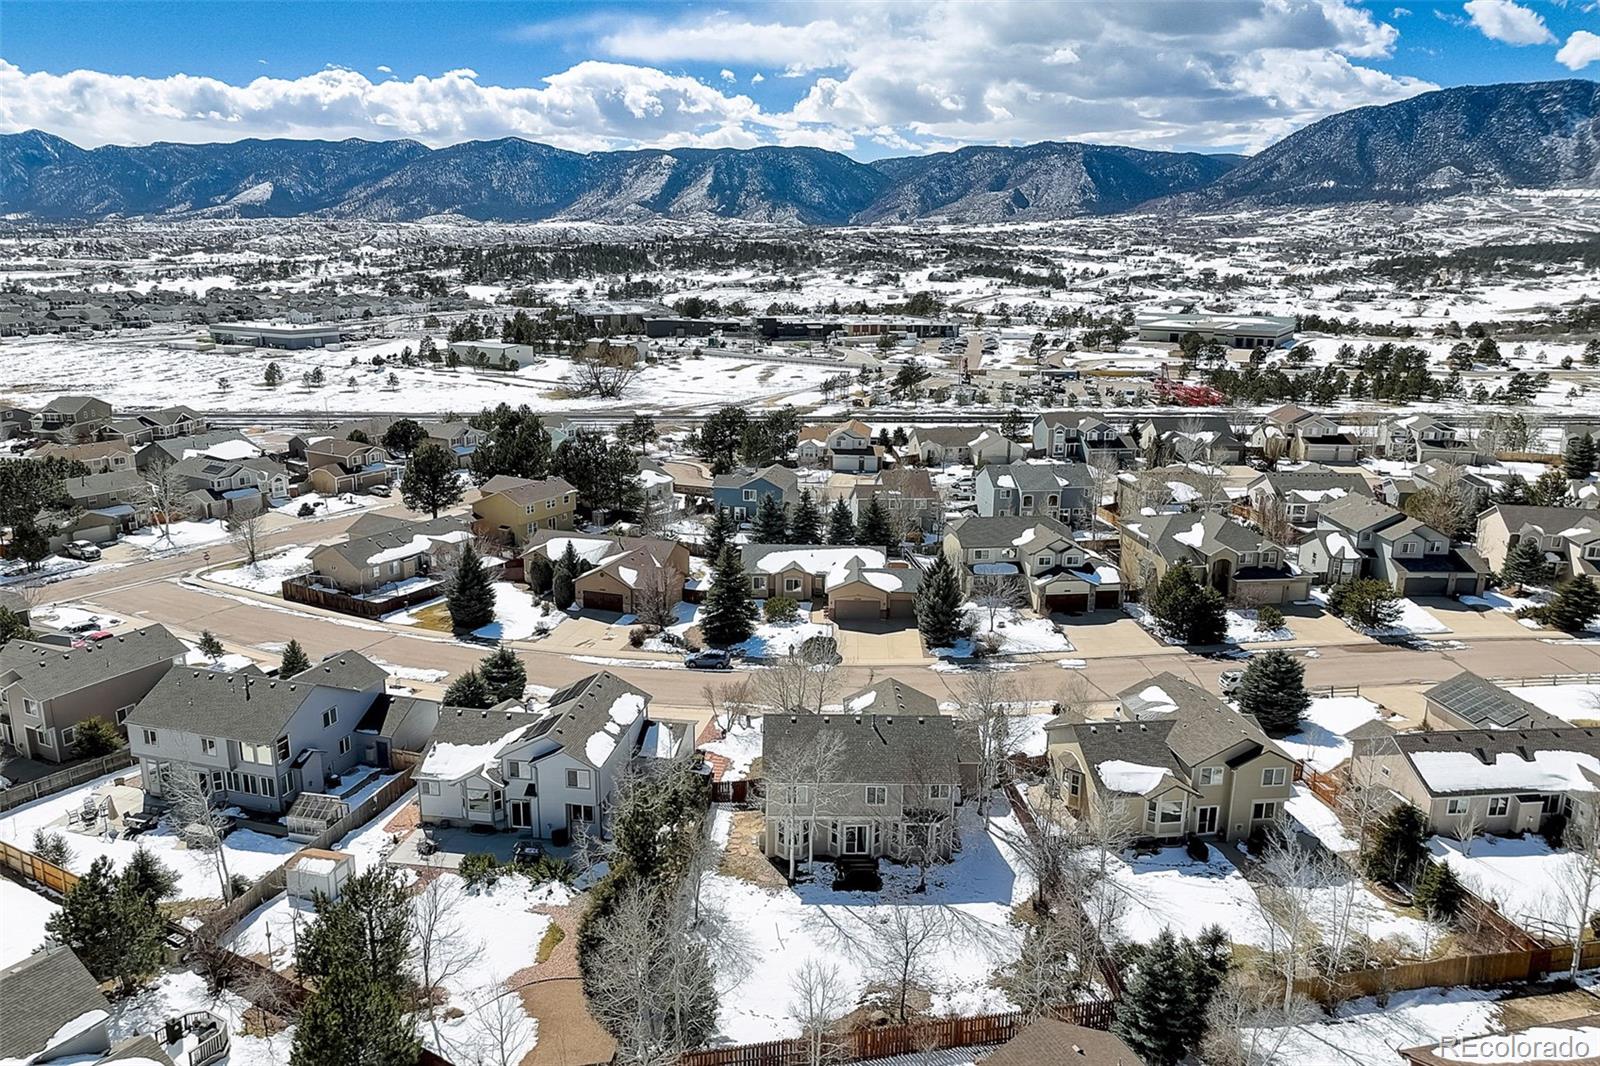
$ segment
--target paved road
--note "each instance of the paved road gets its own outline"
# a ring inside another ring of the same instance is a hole
[[[482,647],[457,643],[446,636],[369,622],[227,592],[190,580],[187,575],[205,565],[199,550],[145,560],[56,583],[42,589],[41,602],[88,602],[131,620],[165,623],[186,636],[208,629],[235,647],[260,651],[297,638],[313,656],[351,648],[393,665],[459,674],[484,655]],[[1530,632],[1527,636],[1471,638],[1465,648],[1410,648],[1369,642],[1321,645],[1305,661],[1309,685],[1415,686],[1442,680],[1466,668],[1485,675],[1528,677],[1554,673],[1600,673],[1600,645],[1550,642]],[[1006,675],[1022,697],[1048,699],[1061,694],[1073,677],[1081,677],[1104,697],[1168,669],[1214,689],[1218,673],[1237,664],[1194,656],[1174,647],[1083,659],[1081,668],[1067,669],[1055,660],[1027,661]],[[611,669],[653,695],[662,708],[698,708],[704,685],[727,680],[725,675],[607,663]],[[932,692],[959,696],[963,675],[930,670],[925,663],[882,667],[847,667],[842,683],[853,688],[892,676]],[[515,642],[533,683],[558,686],[593,672],[598,666],[529,642]],[[296,525],[269,534],[265,542],[272,547],[337,538],[355,515]],[[210,565],[240,557],[230,544],[209,547]]]

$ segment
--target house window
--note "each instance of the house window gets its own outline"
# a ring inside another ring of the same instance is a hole
[[[419,790],[422,795],[437,796],[440,790],[438,782],[431,780],[423,780],[419,782]]]
[[[67,726],[61,732],[61,737],[64,746],[70,747],[75,743],[76,731],[76,726]]]
[[[1287,769],[1283,767],[1269,767],[1262,770],[1262,787],[1281,787],[1286,783]]]
[[[1034,505],[1034,497],[1030,494],[1024,494],[1021,500],[1021,504],[1023,507],[1032,508]]]
[[[989,549],[974,549],[972,554],[975,561],[980,561],[987,560],[989,555]]]
[[[886,786],[865,786],[865,803],[870,806],[885,806],[888,801],[888,790]]]
[[[566,784],[568,788],[581,789],[587,789],[591,787],[591,772],[587,770],[569,769],[566,774]]]
[[[142,729],[142,742],[146,745],[155,745],[157,742],[157,734],[155,730],[149,729]]]
[[[200,737],[200,749],[203,754],[211,755],[216,753],[217,747],[216,739],[205,737]]]
[[[765,586],[765,581],[764,577],[758,575],[751,577],[751,586],[754,591],[762,591]]]
[[[742,499],[746,502],[752,502],[756,500],[756,490],[752,489],[744,489],[742,492]]]
[[[1197,771],[1196,784],[1201,787],[1214,786],[1223,782],[1224,768],[1219,766],[1211,766],[1209,767],[1202,767]]]
[[[799,579],[791,578],[784,579],[784,590],[787,592],[795,592],[802,590],[802,583]]]
[[[928,786],[928,798],[931,800],[943,801],[951,798],[951,786],[947,784],[934,784]]]
[[[340,755],[344,755],[350,752],[352,745],[351,739],[348,735],[340,739],[338,747],[338,751]]]
[[[1159,824],[1168,825],[1182,823],[1184,815],[1184,803],[1180,801],[1164,801],[1159,804]]]
[[[519,760],[510,760],[507,765],[507,771],[509,778],[518,779],[525,777],[525,772],[526,763]]]
[[[136,705],[126,705],[115,710],[115,719],[117,724],[121,725],[125,723],[127,718]]]
[[[1542,812],[1546,815],[1554,815],[1562,812],[1566,806],[1566,800],[1564,796],[1559,794],[1548,794],[1542,797]]]
[[[288,760],[290,756],[290,744],[288,736],[278,737],[276,744],[276,753],[279,760]]]
[[[1279,805],[1275,802],[1257,802],[1252,805],[1252,821],[1259,821],[1273,820],[1277,818]]]
[[[1459,815],[1465,815],[1469,809],[1469,804],[1467,800],[1463,798],[1452,798],[1447,801],[1447,814],[1452,816]]]
[[[263,796],[270,798],[275,797],[275,780],[270,777],[264,777],[260,779],[260,791]]]
[[[328,728],[337,722],[337,707],[330,707],[322,713],[322,725],[324,729]]]
[[[1498,817],[1506,815],[1509,809],[1509,797],[1501,796],[1496,797],[1490,797],[1488,805],[1488,817]]]
[[[1051,565],[1052,561],[1052,556],[1048,555],[1042,555],[1037,558],[1037,565],[1041,567],[1047,567]]]
[[[1442,554],[1446,549],[1445,543],[1438,541],[1430,541],[1428,545],[1428,553],[1433,554]]]
[[[1419,545],[1415,542],[1409,541],[1401,541],[1397,546],[1397,555],[1410,556],[1418,554]]]

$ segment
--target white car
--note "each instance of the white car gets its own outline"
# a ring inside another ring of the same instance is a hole
[[[101,550],[98,546],[87,540],[75,540],[66,545],[62,550],[62,554],[70,558],[85,561],[95,561],[101,558]]]
[[[1231,698],[1235,695],[1244,677],[1244,671],[1240,670],[1223,671],[1219,676],[1219,686],[1221,693],[1224,697]]]

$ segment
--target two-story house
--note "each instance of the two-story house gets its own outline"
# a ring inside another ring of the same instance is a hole
[[[55,458],[84,464],[91,474],[135,470],[134,455],[127,445],[119,441],[101,441],[81,444],[57,444],[43,446],[33,453],[33,457],[42,459]]]
[[[1094,480],[1088,467],[1081,463],[1049,462],[1029,462],[984,466],[975,476],[977,514],[985,517],[1004,516],[1045,517],[1057,520],[1073,529],[1089,527],[1097,508]]]
[[[226,804],[273,816],[286,812],[302,792],[323,793],[368,755],[368,740],[355,734],[385,690],[387,672],[362,655],[348,651],[336,654],[289,678],[268,678],[246,671],[233,674],[185,667],[169,671],[127,717],[130,749],[139,762],[147,795],[161,799],[169,773],[187,773],[199,778]]]
[[[479,535],[518,547],[526,544],[541,531],[574,529],[577,500],[576,488],[562,478],[530,479],[496,474],[480,486],[479,497],[472,505],[473,528]]]
[[[1557,581],[1581,574],[1600,575],[1600,512],[1581,508],[1496,504],[1479,513],[1474,546],[1489,567],[1498,572],[1504,567],[1507,555],[1514,546],[1525,540],[1534,540],[1543,551]]]
[[[979,467],[993,463],[1009,463],[1021,460],[1027,454],[1025,446],[1006,437],[993,428],[982,426],[918,426],[909,431],[907,450],[902,454],[913,455],[926,467],[967,466]]]
[[[925,533],[935,531],[942,522],[942,502],[927,469],[907,466],[888,469],[879,473],[873,480],[855,485],[846,498],[847,504],[858,523],[872,501],[876,500],[895,526],[904,530],[917,529]]]
[[[1182,513],[1137,516],[1123,521],[1120,534],[1122,570],[1137,577],[1144,588],[1152,588],[1173,565],[1194,568],[1201,583],[1210,585],[1230,601],[1251,605],[1282,604],[1308,598],[1311,578],[1290,557],[1289,549],[1263,537],[1259,532],[1220,514]]]
[[[192,516],[204,519],[255,515],[266,509],[272,500],[288,498],[289,478],[287,469],[270,460],[259,459],[232,461],[195,457],[178,461],[166,469],[167,475],[181,478],[189,490],[187,498]]]
[[[486,431],[478,429],[465,422],[429,422],[421,423],[426,435],[425,440],[444,448],[456,457],[458,467],[466,467],[477,448],[488,436]]]
[[[49,945],[0,969],[0,1061],[15,1066],[52,1063],[67,1066],[173,1066],[173,1060],[152,1034],[133,1034],[112,1039],[111,1007],[98,982],[70,947]],[[193,1063],[210,1062],[227,1053],[230,1044],[226,1024],[206,1010],[197,1010],[169,1023],[175,1034],[181,1030],[183,1046],[194,1048]],[[44,940],[42,928],[22,929],[20,916],[7,915],[19,928],[6,930],[25,942],[28,937]]]
[[[1387,417],[1379,423],[1377,444],[1384,458],[1421,463],[1440,462],[1474,465],[1486,459],[1464,432],[1452,423],[1435,415],[1426,413],[1409,413]]]
[[[1043,412],[1035,418],[1031,427],[1032,450],[1045,458],[1121,468],[1133,460],[1137,450],[1135,440],[1120,428],[1095,415],[1069,411]]]
[[[391,479],[390,455],[382,446],[330,437],[312,443],[307,447],[308,482],[314,490],[324,495],[332,495],[367,491],[376,485],[387,484]]]
[[[1330,417],[1312,412],[1293,404],[1286,404],[1267,413],[1251,433],[1249,445],[1260,452],[1270,454],[1276,449],[1278,455],[1297,461],[1326,462],[1354,462],[1358,456],[1358,445],[1353,437],[1340,431],[1337,422]]]
[[[62,443],[86,442],[93,439],[100,426],[112,418],[112,407],[108,402],[93,396],[76,394],[56,396],[35,414],[32,431],[42,436],[49,436]]]
[[[766,498],[773,498],[778,505],[793,503],[798,499],[799,479],[793,470],[777,465],[773,465],[757,471],[748,469],[715,476],[712,485],[712,500],[717,509],[731,513],[736,519],[745,520],[753,518]]]
[[[876,709],[862,713],[824,714],[768,714],[763,720],[762,757],[766,787],[762,849],[767,856],[786,865],[792,876],[815,859],[876,863],[878,857],[901,861],[948,858],[956,840],[956,806],[962,801],[961,744],[957,718],[938,714],[876,713]]]
[[[229,461],[251,460],[260,457],[263,452],[262,448],[234,430],[209,430],[194,434],[174,437],[159,437],[141,445],[134,446],[135,464],[140,472],[163,468],[181,460],[198,457]]]
[[[1481,593],[1487,581],[1488,565],[1473,548],[1452,545],[1449,536],[1379,501],[1357,497],[1347,497],[1324,506],[1318,517],[1318,536],[1302,547],[1308,569],[1323,573],[1314,545],[1327,539],[1319,535],[1328,531],[1342,534],[1342,543],[1352,544],[1362,555],[1363,574],[1389,582],[1400,596],[1456,596]]]
[[[1046,725],[1048,757],[1062,781],[1069,809],[1084,817],[1105,817],[1117,820],[1140,837],[1174,843],[1189,833],[1231,841],[1244,839],[1258,826],[1278,821],[1292,795],[1293,760],[1261,731],[1256,723],[1214,695],[1170,673],[1162,673],[1118,693],[1120,720],[1080,723],[1056,721]]]
[[[1135,419],[1132,434],[1140,454],[1160,462],[1175,458],[1186,462],[1201,461],[1216,464],[1243,463],[1245,447],[1226,418],[1220,415],[1156,415]]]
[[[113,542],[119,534],[132,533],[149,523],[148,488],[144,478],[134,470],[120,469],[84,477],[63,479],[63,488],[73,505],[73,513],[56,525],[55,532],[49,539],[50,550],[57,551],[66,543],[81,539],[101,543]]]
[[[1337,472],[1321,467],[1285,471],[1273,471],[1262,474],[1246,484],[1246,494],[1253,508],[1259,515],[1280,504],[1289,522],[1297,526],[1314,526],[1318,511],[1322,505],[1353,495],[1371,498],[1373,490],[1363,476],[1353,472]]]
[[[146,444],[155,440],[194,435],[206,431],[208,422],[192,409],[182,405],[138,412],[126,417],[113,419],[99,428],[100,440],[117,441],[132,446]]]
[[[597,829],[601,831],[619,775],[637,759],[681,759],[692,752],[693,735],[690,723],[652,719],[648,713],[649,695],[604,670],[552,693],[546,705],[529,706],[509,700],[487,710],[445,707],[415,775],[423,823],[523,831],[542,838],[572,837]]]
[[[751,543],[741,548],[741,559],[754,597],[759,600],[782,595],[798,601],[810,601],[819,606],[827,601],[827,590],[830,579],[842,576],[852,563],[869,570],[884,569],[889,563],[882,548],[867,546],[783,545]]]
[[[0,649],[0,736],[23,757],[58,763],[73,758],[77,728],[89,718],[100,718],[120,727],[134,706],[149,693],[168,671],[183,664],[188,648],[162,625],[152,626],[74,647],[15,639]]]
[[[827,428],[823,441],[823,452],[829,468],[835,471],[861,473],[875,473],[883,467],[884,454],[882,446],[874,443],[870,427],[858,420],[853,419]]]
[[[1078,613],[1119,607],[1122,601],[1122,579],[1118,568],[1108,560],[1084,547],[1063,523],[1047,517],[963,515],[948,524],[942,546],[945,553],[970,582],[982,579],[1015,581],[1026,604],[1039,614],[1058,612]]]

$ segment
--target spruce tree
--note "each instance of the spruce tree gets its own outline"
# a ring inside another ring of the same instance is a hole
[[[1594,471],[1596,464],[1596,447],[1593,437],[1586,433],[1581,436],[1574,436],[1569,440],[1564,453],[1563,466],[1566,477],[1571,480],[1584,480]]]
[[[208,630],[203,630],[197,642],[197,647],[199,651],[210,659],[215,660],[220,658],[225,654],[225,650],[220,640]]]
[[[478,673],[496,702],[504,700],[520,700],[526,690],[527,678],[525,666],[509,647],[500,647],[480,661]]]
[[[788,523],[785,505],[780,504],[775,496],[770,494],[763,496],[752,525],[752,538],[756,543],[767,544],[781,544],[788,543]]]
[[[120,880],[125,882],[139,895],[155,903],[176,896],[179,883],[178,875],[144,846],[140,845],[121,873]]]
[[[795,510],[791,516],[789,533],[791,543],[809,545],[822,543],[822,513],[808,489],[802,489]]]
[[[1555,598],[1546,609],[1546,620],[1555,627],[1567,632],[1577,632],[1586,628],[1600,613],[1600,590],[1587,574],[1580,574],[1561,585]]]
[[[1279,648],[1255,656],[1245,671],[1237,695],[1240,711],[1254,717],[1264,732],[1273,737],[1282,737],[1296,731],[1311,701],[1305,687],[1303,663]]]
[[[543,553],[528,556],[525,563],[525,576],[531,591],[537,596],[545,596],[550,594],[553,586],[555,564]]]
[[[753,634],[756,608],[739,553],[730,546],[725,547],[715,563],[711,582],[702,608],[700,627],[706,642],[711,646],[724,648],[743,642]]]
[[[1119,1006],[1113,1029],[1149,1066],[1171,1066],[1181,1060],[1188,1051],[1185,1038],[1192,1029],[1191,1019],[1195,1016],[1193,991],[1187,982],[1185,953],[1171,930],[1167,927],[1145,949]]]
[[[941,554],[930,569],[924,574],[915,599],[915,611],[918,627],[926,646],[930,648],[950,647],[959,638],[962,628],[962,597],[958,578],[948,557]]]
[[[471,632],[491,624],[495,618],[495,595],[487,574],[476,551],[469,542],[463,549],[452,585],[446,597],[453,631],[457,633]]]
[[[1559,469],[1549,469],[1539,476],[1530,488],[1528,502],[1536,506],[1561,506],[1566,502],[1570,492],[1570,486],[1564,471]]]
[[[865,546],[880,547],[887,553],[894,548],[896,540],[889,518],[876,495],[872,496],[861,516],[856,533],[856,543]]]
[[[400,487],[403,502],[412,510],[429,512],[431,517],[437,518],[439,511],[461,501],[463,493],[455,454],[441,445],[434,443],[423,443],[412,452],[405,468]]]
[[[706,557],[714,561],[720,557],[724,548],[731,544],[738,531],[738,523],[730,511],[719,507],[707,524],[707,533],[705,541]]]
[[[840,498],[834,505],[829,513],[827,537],[827,543],[831,545],[850,545],[855,543],[855,523],[849,508],[844,499]]]
[[[1501,572],[1501,579],[1511,586],[1543,586],[1552,576],[1552,568],[1537,540],[1532,538],[1523,538],[1507,552]]]
[[[46,931],[53,940],[72,949],[98,981],[117,981],[125,990],[160,970],[164,956],[165,923],[157,908],[159,885],[148,880],[148,869],[121,878],[113,874],[111,860],[102,855],[65,895],[61,908],[46,922]]]
[[[280,678],[290,678],[310,668],[312,664],[308,656],[298,641],[292,638],[286,645],[282,654],[279,672]]]
[[[1407,885],[1429,859],[1427,825],[1419,810],[1409,803],[1398,803],[1387,812],[1368,836],[1360,858],[1367,875],[1375,880]]]
[[[493,706],[498,700],[488,684],[476,669],[469,669],[454,680],[448,687],[443,696],[443,704],[447,706],[484,709]]]
[[[552,600],[557,608],[564,611],[574,603],[576,596],[574,583],[581,570],[581,561],[576,552],[573,541],[568,540],[565,549],[554,567],[551,589]]]
[[[1459,912],[1465,900],[1465,889],[1451,867],[1445,862],[1430,863],[1424,866],[1417,879],[1414,895],[1415,902],[1419,909],[1433,921],[1452,921]]]
[[[1213,589],[1199,584],[1192,570],[1187,566],[1176,565],[1169,568],[1150,595],[1149,605],[1151,613],[1167,636],[1186,645],[1222,644],[1226,635],[1226,606],[1220,594]]]

